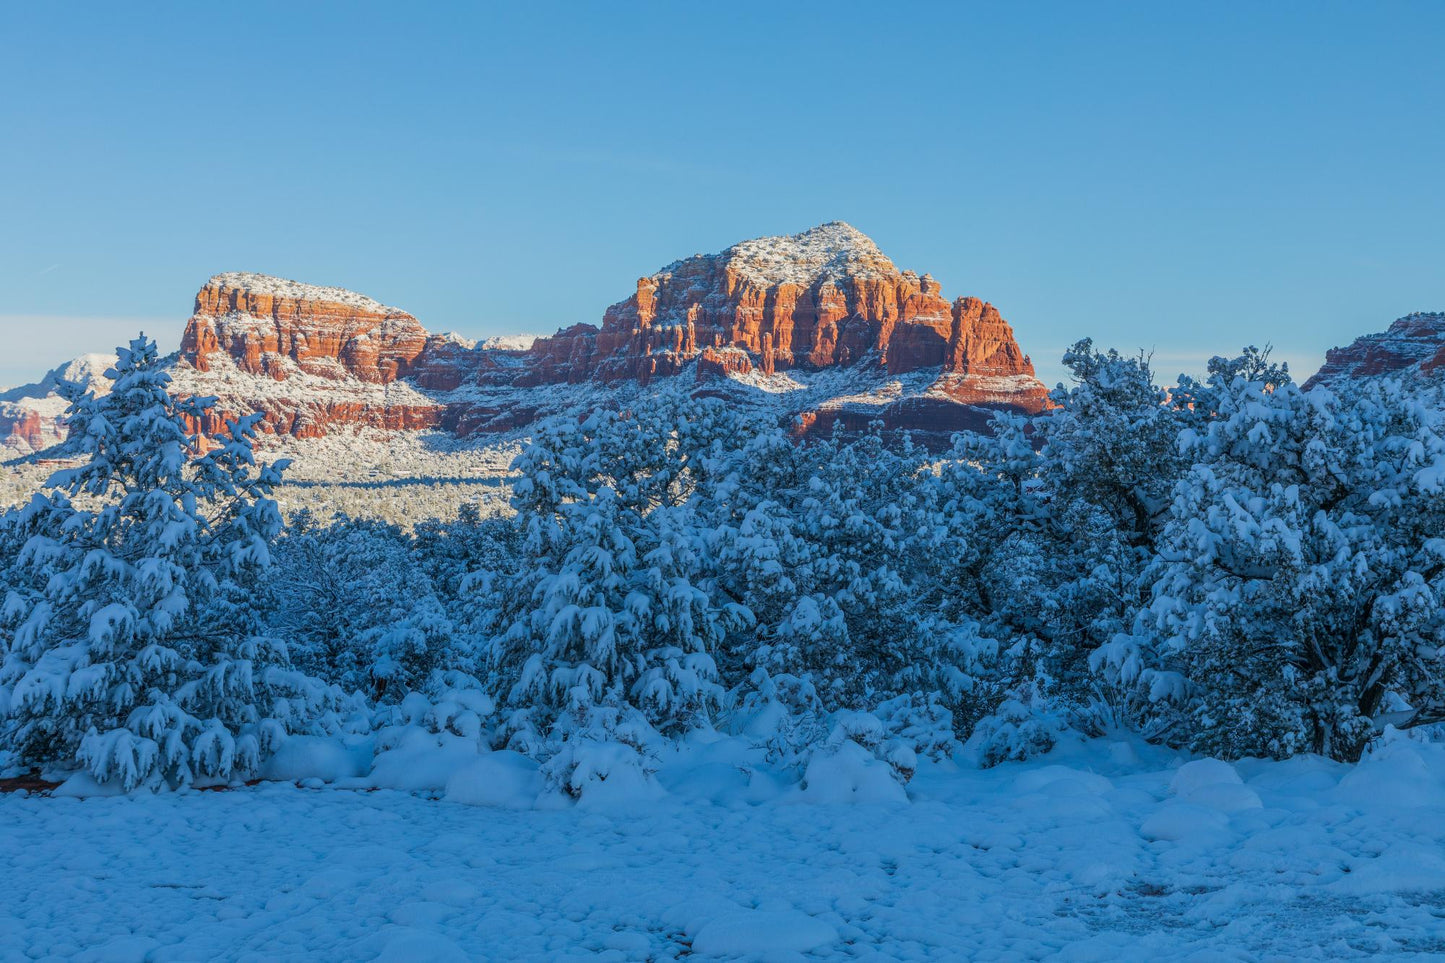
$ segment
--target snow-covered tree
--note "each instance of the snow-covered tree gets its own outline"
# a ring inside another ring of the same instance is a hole
[[[273,582],[279,599],[270,620],[273,631],[288,641],[294,662],[305,671],[348,692],[360,692],[377,701],[398,702],[409,693],[425,687],[433,673],[442,670],[477,672],[477,653],[463,644],[462,634],[418,554],[415,539],[395,525],[381,521],[340,516],[328,526],[317,526],[309,514],[301,513],[276,548],[277,562]]]
[[[1211,387],[1216,416],[1204,430],[1184,436],[1183,449],[1196,463],[1178,485],[1152,574],[1152,602],[1132,632],[1101,651],[1096,660],[1107,670],[1148,690],[1157,717],[1180,740],[1217,755],[1286,755],[1306,751],[1352,760],[1387,721],[1407,726],[1445,718],[1445,492],[1441,487],[1445,455],[1439,399],[1424,399],[1389,381],[1369,382],[1337,393],[1322,389],[1306,393],[1287,382],[1221,370]]]
[[[574,717],[584,706],[627,703],[642,711],[652,725],[667,733],[703,724],[722,696],[714,654],[727,632],[746,623],[749,614],[738,606],[717,602],[698,580],[704,576],[700,546],[686,494],[698,484],[707,447],[696,442],[688,405],[661,403],[643,414],[596,411],[581,422],[565,418],[544,424],[516,462],[522,476],[516,486],[516,506],[528,525],[525,549],[532,566],[498,589],[508,597],[512,617],[493,654],[494,678],[515,707],[536,706],[553,719],[565,709]]]
[[[945,577],[956,587],[949,604],[975,615],[987,636],[999,639],[1013,678],[1004,718],[990,720],[987,728],[996,733],[1015,732],[1024,706],[1054,729],[1061,717],[1092,731],[1142,722],[1155,734],[1160,721],[1148,710],[1149,696],[1162,694],[1177,677],[1150,671],[1147,686],[1114,672],[1093,672],[1101,648],[1116,652],[1141,624],[1136,616],[1148,604],[1153,583],[1152,567],[1169,521],[1175,486],[1191,469],[1193,454],[1188,443],[1220,415],[1221,389],[1242,375],[1272,387],[1288,382],[1287,369],[1269,363],[1268,352],[1250,348],[1237,359],[1214,358],[1206,383],[1184,377],[1172,392],[1156,386],[1148,357],[1098,351],[1085,339],[1064,354],[1074,382],[1052,393],[1057,408],[1032,419],[998,415],[989,436],[962,437],[943,473],[954,503],[974,520],[969,550],[953,561]]]
[[[958,560],[972,554],[976,517],[948,475],[954,468],[907,443],[885,444],[880,425],[861,434],[802,445],[776,431],[755,433],[739,450],[729,511],[710,514],[718,592],[745,605],[756,616],[756,626],[726,658],[742,717],[758,718],[762,704],[781,704],[772,693],[807,693],[795,710],[804,714],[908,705],[928,719],[944,716],[960,737],[997,701],[998,644],[982,634],[970,608],[950,605],[954,587],[948,577]],[[789,729],[803,737],[817,727],[790,723]],[[963,474],[982,477],[972,466]]]
[[[86,461],[53,477],[54,492],[36,496],[12,523],[29,535],[12,568],[5,612],[5,654],[0,676],[10,714],[0,726],[0,737],[23,764],[64,768],[82,763],[98,780],[136,785],[183,784],[201,778],[226,779],[253,771],[289,728],[303,724],[307,682],[288,669],[284,646],[263,632],[264,578],[281,519],[269,495],[286,464],[257,467],[251,451],[255,417],[229,422],[226,432],[202,443],[191,427],[203,423],[212,399],[179,399],[167,393],[170,380],[152,342],[142,337],[119,351],[109,395],[72,394],[70,449]]]

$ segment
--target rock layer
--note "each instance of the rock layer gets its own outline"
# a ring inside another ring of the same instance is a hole
[[[48,417],[33,408],[17,405],[2,405],[0,409],[0,445],[24,451],[38,451],[64,438],[64,418],[53,416]]]
[[[537,342],[532,351],[565,380],[641,381],[675,373],[707,352],[707,366],[716,368],[720,352],[741,351],[760,373],[871,363],[894,375],[934,366],[955,374],[1034,377],[1033,367],[995,307],[972,297],[949,302],[931,275],[898,270],[869,238],[843,222],[832,222],[795,236],[747,241],[714,255],[695,255],[638,280],[633,296],[606,309],[600,329],[583,324]]]
[[[1333,385],[1355,379],[1387,375],[1400,376],[1430,376],[1445,372],[1445,312],[1417,312],[1395,320],[1386,331],[1362,336],[1347,346],[1330,349],[1320,370],[1305,383],[1304,387],[1309,388],[1318,384]]]
[[[975,297],[948,301],[932,276],[898,270],[870,239],[848,225],[836,221],[797,235],[746,241],[715,255],[695,255],[638,280],[633,296],[606,309],[600,326],[577,324],[535,341],[528,350],[502,349],[429,333],[411,314],[343,289],[318,287],[255,274],[217,274],[200,291],[183,339],[176,385],[189,393],[217,395],[227,410],[261,409],[271,430],[303,437],[321,436],[339,425],[391,430],[439,428],[464,436],[519,427],[558,404],[556,386],[637,387],[691,370],[697,380],[764,381],[768,398],[799,395],[793,413],[808,413],[813,424],[854,426],[863,409],[804,400],[796,377],[845,367],[870,384],[908,376],[918,398],[899,398],[879,416],[892,427],[932,431],[981,426],[995,407],[1036,412],[1048,406],[1047,393],[998,310]]]
[[[199,371],[209,370],[211,356],[223,352],[244,372],[285,381],[290,365],[306,373],[336,380],[351,377],[370,383],[387,384],[410,373],[413,362],[425,349],[429,334],[412,315],[342,289],[304,285],[259,275],[235,273],[213,276],[196,296],[194,312],[181,343],[182,356]]]

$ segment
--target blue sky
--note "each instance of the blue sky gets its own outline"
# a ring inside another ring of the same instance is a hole
[[[1061,378],[1058,354],[1079,336],[1128,350],[1152,349],[1162,374],[1199,369],[1203,357],[1266,341],[1308,375],[1327,349],[1412,310],[1445,308],[1445,122],[1445,3],[1112,4],[735,4],[473,4],[11,5],[0,36],[0,285],[0,383],[16,383],[73,354],[113,346],[140,325],[174,346],[198,286],[215,271],[250,270],[354,288],[415,313],[429,328],[481,336],[595,321],[643,275],[680,256],[841,218],[869,233],[899,266],[934,273],[949,296],[975,294],[997,304],[1048,382]]]

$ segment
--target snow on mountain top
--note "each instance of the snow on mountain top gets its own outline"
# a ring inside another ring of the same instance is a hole
[[[114,353],[87,353],[76,358],[50,373],[69,382],[77,382],[88,387],[99,381],[105,380],[105,372],[116,364],[117,358]]]
[[[104,375],[106,370],[116,363],[115,354],[88,353],[71,360],[49,371],[37,382],[12,388],[0,394],[0,402],[18,402],[49,397],[57,394],[61,381],[77,383],[86,388],[94,387],[108,391],[108,382]]]
[[[1391,326],[1393,328],[1401,326],[1409,327],[1422,326],[1436,327],[1445,324],[1445,312],[1427,311],[1415,311],[1396,320]]]
[[[207,283],[207,287],[221,287],[291,299],[337,303],[377,313],[392,313],[402,309],[383,304],[369,297],[344,288],[314,285],[263,274],[247,272],[228,272],[212,276]]]
[[[480,345],[483,349],[492,350],[524,351],[529,350],[540,336],[528,334],[517,334],[515,335],[501,335],[489,337],[481,341]]]
[[[469,350],[474,348],[478,345],[476,339],[469,338],[455,331],[445,331],[432,336],[438,338],[448,343],[455,344]]]
[[[820,278],[834,279],[851,276],[872,277],[896,275],[898,270],[869,237],[843,221],[832,221],[794,235],[765,237],[740,242],[717,255],[696,255],[690,259],[714,258],[730,266],[758,284],[768,286],[784,283],[806,285]],[[658,276],[670,274],[684,262],[679,261],[663,269]]]

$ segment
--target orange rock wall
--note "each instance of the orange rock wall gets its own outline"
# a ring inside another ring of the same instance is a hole
[[[393,309],[269,294],[232,287],[220,275],[200,290],[182,342],[182,359],[201,373],[212,369],[217,355],[228,355],[241,371],[284,384],[299,372],[338,384],[338,391],[288,394],[284,389],[253,393],[270,429],[300,437],[320,436],[338,424],[400,430],[438,427],[463,435],[517,428],[535,416],[536,408],[515,392],[507,406],[446,398],[462,387],[519,389],[558,384],[639,382],[676,375],[695,362],[697,379],[837,366],[869,366],[882,378],[937,368],[941,375],[925,401],[900,406],[886,417],[899,426],[944,431],[954,422],[971,427],[988,414],[950,410],[971,404],[1036,412],[1048,407],[1047,394],[1009,326],[992,305],[972,297],[948,302],[933,277],[898,270],[864,238],[869,250],[845,271],[790,272],[766,276],[730,254],[695,256],[638,281],[633,296],[605,310],[600,327],[580,323],[538,340],[527,352],[495,353],[429,334],[412,315]],[[359,403],[343,398],[350,378],[374,386],[402,380],[437,397],[436,403]],[[856,417],[820,410],[809,416],[817,423]],[[773,284],[757,280],[763,276],[788,277]]]

